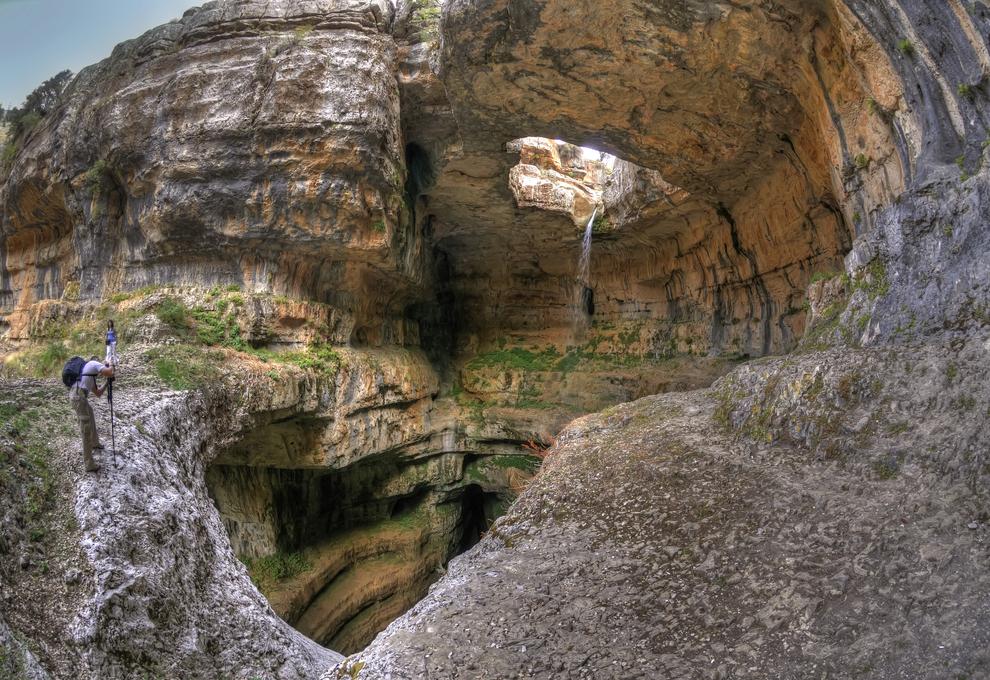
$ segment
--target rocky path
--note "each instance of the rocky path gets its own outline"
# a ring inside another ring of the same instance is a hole
[[[278,618],[235,557],[204,480],[208,451],[252,418],[252,407],[263,409],[280,395],[253,398],[249,372],[237,389],[188,392],[165,389],[148,376],[146,365],[125,365],[115,387],[116,463],[111,454],[110,415],[106,399],[91,399],[105,453],[98,459],[102,466],[98,473],[83,473],[77,426],[68,407],[64,388],[53,382],[22,381],[13,387],[32,396],[17,407],[34,418],[32,427],[49,440],[44,454],[56,484],[43,532],[48,562],[15,571],[6,568],[16,556],[0,553],[4,568],[0,581],[9,604],[11,625],[30,622],[33,642],[43,648],[42,660],[55,677],[108,678],[155,677],[211,678],[252,677],[304,678],[341,657],[304,637]]]
[[[475,549],[452,562],[449,573],[420,604],[329,677],[400,678],[970,678],[990,678],[990,533],[972,489],[913,466],[891,476],[864,471],[864,466],[816,459],[784,444],[760,448],[737,439],[716,424],[713,391],[651,397],[578,420],[565,431],[533,486]]]

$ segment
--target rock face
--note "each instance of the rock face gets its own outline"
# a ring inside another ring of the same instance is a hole
[[[917,348],[911,357],[892,362],[883,351],[837,352],[769,362],[739,371],[710,391],[651,397],[575,421],[565,431],[536,481],[475,549],[453,561],[447,576],[416,606],[331,677],[392,678],[627,678],[846,677],[897,678],[980,677],[987,672],[990,579],[984,566],[989,528],[985,493],[973,494],[986,480],[987,427],[974,432],[950,426],[955,416],[938,404],[972,399],[975,414],[990,405],[985,379],[987,347],[978,342],[951,353]]]
[[[387,33],[392,11],[388,3],[328,0],[302,3],[239,2],[213,3],[118,47],[109,59],[82,72],[65,95],[63,104],[24,144],[3,187],[5,308],[21,308],[34,300],[58,296],[72,284],[86,299],[152,284],[246,284],[256,290],[325,301],[350,312],[352,335],[380,333],[396,293],[414,291],[426,261],[402,207],[405,178],[393,41]],[[16,338],[25,331],[16,313],[6,321]],[[377,288],[383,295],[374,301],[356,291]]]
[[[673,1],[437,0],[219,0],[125,44],[75,78],[57,107],[14,145],[0,173],[0,337],[6,372],[32,358],[50,374],[63,355],[101,346],[103,319],[118,318],[130,393],[117,412],[122,464],[80,479],[61,393],[49,383],[15,382],[34,396],[1,404],[4,445],[0,552],[2,668],[65,676],[313,677],[362,647],[434,585],[431,594],[331,677],[847,677],[982,677],[987,661],[985,384],[990,268],[987,150],[990,11],[981,3],[876,0]],[[572,418],[633,398],[639,401],[575,421],[533,482],[534,456]],[[284,577],[258,578],[269,558],[306,565]],[[592,223],[590,271],[578,278],[582,235]]]

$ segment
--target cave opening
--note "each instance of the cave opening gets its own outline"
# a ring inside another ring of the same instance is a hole
[[[420,600],[452,559],[479,542],[490,526],[505,510],[537,468],[513,443],[491,444],[483,449],[469,448],[452,433],[438,435],[432,447],[407,456],[400,449],[373,455],[356,455],[356,459],[337,467],[315,463],[323,456],[326,421],[299,419],[259,426],[220,454],[206,472],[207,487],[236,553],[252,579],[280,617],[316,642],[345,654],[361,650],[388,624]]]
[[[481,486],[477,484],[472,484],[465,487],[461,500],[461,516],[462,520],[461,539],[458,554],[465,552],[478,543],[487,531],[491,523],[495,518],[491,516],[491,503],[485,496],[498,496],[494,494],[485,494]]]

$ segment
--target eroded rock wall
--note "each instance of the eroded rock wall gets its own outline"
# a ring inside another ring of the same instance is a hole
[[[13,337],[24,337],[22,311],[32,301],[59,296],[70,286],[87,300],[151,284],[241,284],[250,289],[332,303],[355,318],[353,324],[367,342],[381,339],[386,319],[401,316],[403,300],[416,296],[426,258],[403,204],[404,165],[394,44],[388,33],[392,10],[388,2],[321,1],[301,3],[215,2],[116,48],[111,58],[85,70],[72,82],[60,105],[24,143],[2,187],[3,311]]]

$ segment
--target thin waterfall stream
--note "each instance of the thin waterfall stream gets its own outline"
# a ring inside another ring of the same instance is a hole
[[[594,306],[593,293],[590,281],[590,259],[593,229],[599,209],[597,206],[587,224],[582,242],[582,248],[578,264],[577,283],[575,294],[575,326],[579,329],[586,327],[587,319],[594,314]]]

